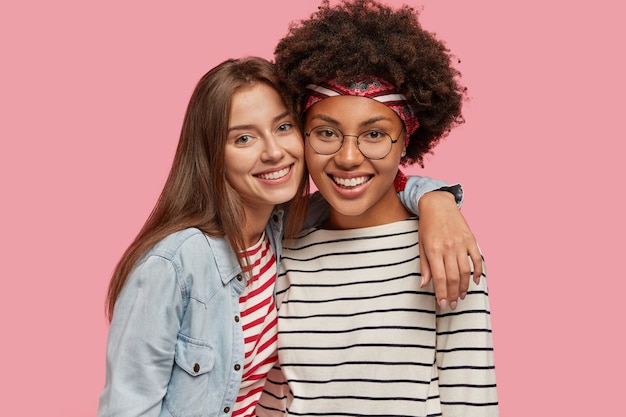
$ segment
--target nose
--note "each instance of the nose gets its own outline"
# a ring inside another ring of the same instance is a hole
[[[265,141],[264,149],[260,158],[264,161],[274,161],[279,160],[283,157],[285,153],[284,149],[276,139],[273,135],[269,134],[265,137]]]
[[[357,136],[353,135],[346,135],[344,134],[342,147],[340,149],[334,156],[335,161],[338,166],[347,167],[358,165],[363,161],[364,157],[358,148],[357,143]]]

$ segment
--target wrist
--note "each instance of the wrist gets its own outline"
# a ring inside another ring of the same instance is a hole
[[[457,207],[455,196],[454,194],[448,191],[436,190],[437,191],[432,191],[425,194],[419,199],[418,204],[418,208],[421,213],[424,208],[435,205],[444,204],[451,204]]]

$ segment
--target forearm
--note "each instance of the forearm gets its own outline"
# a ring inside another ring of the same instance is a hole
[[[419,216],[420,210],[420,202],[426,194],[435,191],[440,191],[452,194],[459,209],[462,205],[463,191],[461,184],[449,184],[440,180],[435,180],[428,177],[416,176],[409,176],[404,190],[400,191],[398,195],[404,206],[413,213]]]

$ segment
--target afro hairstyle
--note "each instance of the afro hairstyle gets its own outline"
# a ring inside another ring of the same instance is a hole
[[[399,92],[405,95],[421,126],[411,136],[406,155],[401,161],[403,165],[418,163],[423,167],[423,155],[432,151],[433,147],[456,126],[464,121],[461,113],[462,103],[466,96],[466,89],[459,82],[460,72],[452,66],[453,57],[443,42],[421,27],[416,10],[406,5],[396,10],[375,0],[362,0],[344,1],[332,7],[328,0],[324,0],[318,9],[310,18],[292,24],[286,36],[279,41],[275,50],[275,62],[286,100],[296,114],[302,117],[302,107],[307,96],[306,85],[313,83],[320,83],[330,79],[336,79],[347,83],[364,76],[375,76],[395,85]]]

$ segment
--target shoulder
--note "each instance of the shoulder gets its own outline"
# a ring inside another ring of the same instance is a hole
[[[197,228],[187,228],[171,234],[164,238],[147,251],[143,258],[154,256],[162,257],[171,261],[191,256],[201,256],[205,259],[209,256],[221,257],[230,255],[233,251],[224,237],[210,237]]]
[[[137,262],[134,268],[134,275],[140,273],[144,275],[167,275],[167,270],[171,274],[180,275],[183,270],[193,266],[184,260],[188,259],[193,259],[202,257],[205,261],[212,256],[210,247],[207,241],[207,236],[203,234],[200,230],[193,228],[188,228],[171,234],[162,239],[144,253]]]
[[[240,269],[237,258],[232,249],[224,237],[209,237],[197,228],[187,228],[171,234],[159,241],[141,257],[135,269],[144,273],[157,271],[162,275],[169,275],[174,276],[182,288],[189,288],[207,285],[219,285],[228,281],[237,274]]]
[[[308,246],[311,244],[323,243],[326,239],[325,234],[326,230],[315,226],[301,230],[295,238],[287,239],[283,239],[283,247],[289,250],[297,249]]]
[[[215,264],[227,265],[238,264],[237,259],[226,239],[219,237],[212,237],[208,236],[198,229],[194,228],[187,228],[171,234],[164,238],[158,242],[144,254],[138,263],[148,262],[152,259],[157,258],[172,264],[174,268],[179,272],[184,270],[189,271],[200,269],[204,270],[209,266],[218,266]]]
[[[193,228],[187,228],[169,235],[158,242],[145,254],[148,256],[161,256],[167,259],[171,259],[183,252],[193,250],[204,249],[208,250],[207,236],[202,233],[199,229]]]

